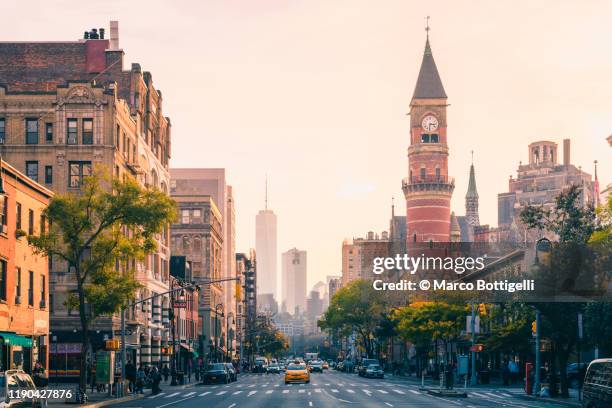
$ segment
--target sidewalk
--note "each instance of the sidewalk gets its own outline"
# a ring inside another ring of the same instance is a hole
[[[479,384],[472,386],[468,384],[467,388],[464,388],[464,382],[456,382],[454,388],[458,391],[482,390],[485,391],[504,391],[511,394],[516,397],[527,400],[545,401],[552,402],[566,406],[573,407],[582,407],[582,403],[578,399],[578,390],[574,389],[569,389],[570,398],[561,398],[539,397],[532,395],[526,395],[523,384],[518,384],[505,386],[500,383],[494,382],[490,384]],[[397,376],[390,374],[386,374],[386,378],[390,379],[394,379],[411,383],[415,385],[422,385],[421,379],[413,376]],[[426,378],[423,385],[428,388],[439,388],[440,382],[430,378]]]
[[[88,388],[87,394],[88,398],[88,404],[78,405],[71,401],[63,401],[59,400],[55,401],[49,401],[47,405],[52,407],[69,406],[77,406],[81,407],[94,408],[117,404],[124,402],[141,399],[151,394],[151,389],[145,389],[145,394],[126,394],[124,397],[118,398],[108,395],[108,391],[104,392],[91,392],[91,388]],[[170,386],[170,380],[167,382],[161,382],[160,387],[164,390],[178,390],[187,389],[195,386],[199,383],[195,381],[182,385]],[[48,388],[69,389],[75,391],[78,385],[74,383],[68,383],[66,384],[51,384]]]

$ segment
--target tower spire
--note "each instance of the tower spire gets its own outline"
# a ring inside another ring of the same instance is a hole
[[[426,44],[417,82],[412,99],[446,99],[447,97],[434,60],[430,44],[429,37],[430,26],[429,25],[429,16],[427,16],[425,29],[426,33]]]
[[[475,176],[475,171],[473,159],[474,153],[472,149],[471,154],[471,161],[468,188],[465,198],[466,214],[467,219],[469,224],[473,226],[479,225],[479,215],[478,211],[479,201],[479,196],[477,192]]]

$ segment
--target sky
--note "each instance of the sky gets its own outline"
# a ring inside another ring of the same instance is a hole
[[[473,149],[482,224],[497,225],[497,193],[507,191],[509,175],[515,174],[519,161],[527,162],[527,144],[540,140],[572,140],[572,162],[592,172],[593,160],[599,160],[600,185],[612,182],[612,150],[604,139],[612,133],[612,55],[610,51],[612,3],[605,1],[532,1],[276,0],[122,1],[25,0],[0,4],[2,41],[76,40],[91,27],[109,27],[109,20],[119,20],[120,44],[125,52],[125,69],[134,61],[152,73],[155,86],[163,92],[165,114],[172,119],[172,167],[225,167],[234,190],[237,214],[237,250],[245,252],[254,245],[256,212],[264,207],[265,178],[268,174],[269,206],[278,216],[279,254],[294,247],[308,251],[308,286],[340,272],[342,240],[388,229],[392,196],[399,214],[406,212],[400,180],[407,176],[407,150],[409,139],[409,105],[423,54],[425,17],[430,16],[432,50],[448,97],[449,173],[457,182],[451,205],[457,215],[463,215],[471,153]]]

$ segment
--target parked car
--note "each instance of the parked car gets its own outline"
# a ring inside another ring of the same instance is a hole
[[[37,408],[42,407],[42,400],[35,398],[22,398],[18,398],[24,395],[24,391],[30,391],[28,390],[36,391],[36,387],[31,376],[22,370],[8,370],[3,373],[0,373],[0,407],[4,408],[23,407],[28,407]]]
[[[227,384],[231,382],[231,375],[229,372],[225,363],[214,363],[209,366],[203,374],[202,379],[203,384],[219,383],[223,383]]]
[[[608,408],[612,407],[612,358],[600,359],[592,361],[588,366],[584,380],[583,389],[583,407],[588,408]]]
[[[374,359],[362,359],[358,367],[358,375],[363,377],[365,374],[367,367],[372,364],[377,365],[379,364],[378,360]]]
[[[377,364],[371,364],[366,367],[364,374],[362,375],[367,378],[384,378],[384,372],[381,367]]]
[[[580,363],[580,365],[577,363],[572,363],[567,365],[566,372],[569,385],[572,388],[578,388],[580,384],[581,379],[581,375],[584,375],[584,370],[588,365],[588,361],[584,363]]]
[[[238,374],[234,366],[230,363],[225,363],[225,365],[230,375],[230,380],[233,381],[237,381],[237,378]]]

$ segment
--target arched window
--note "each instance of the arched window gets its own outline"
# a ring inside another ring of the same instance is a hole
[[[426,169],[425,167],[421,167],[420,170],[420,177],[422,181],[425,181],[426,175]]]
[[[188,252],[190,249],[190,241],[189,237],[185,235],[182,239],[182,244],[183,250],[184,252]]]
[[[441,176],[440,172],[440,168],[438,167],[436,167],[435,170],[436,180],[439,181],[440,181],[440,176]]]
[[[202,249],[202,241],[200,237],[195,237],[194,240],[193,245],[194,251],[201,251]]]
[[[438,134],[431,134],[430,138],[430,142],[433,143],[437,143],[439,142],[439,138]]]
[[[422,134],[421,137],[421,142],[424,143],[428,143],[430,142],[430,138],[429,134]]]

